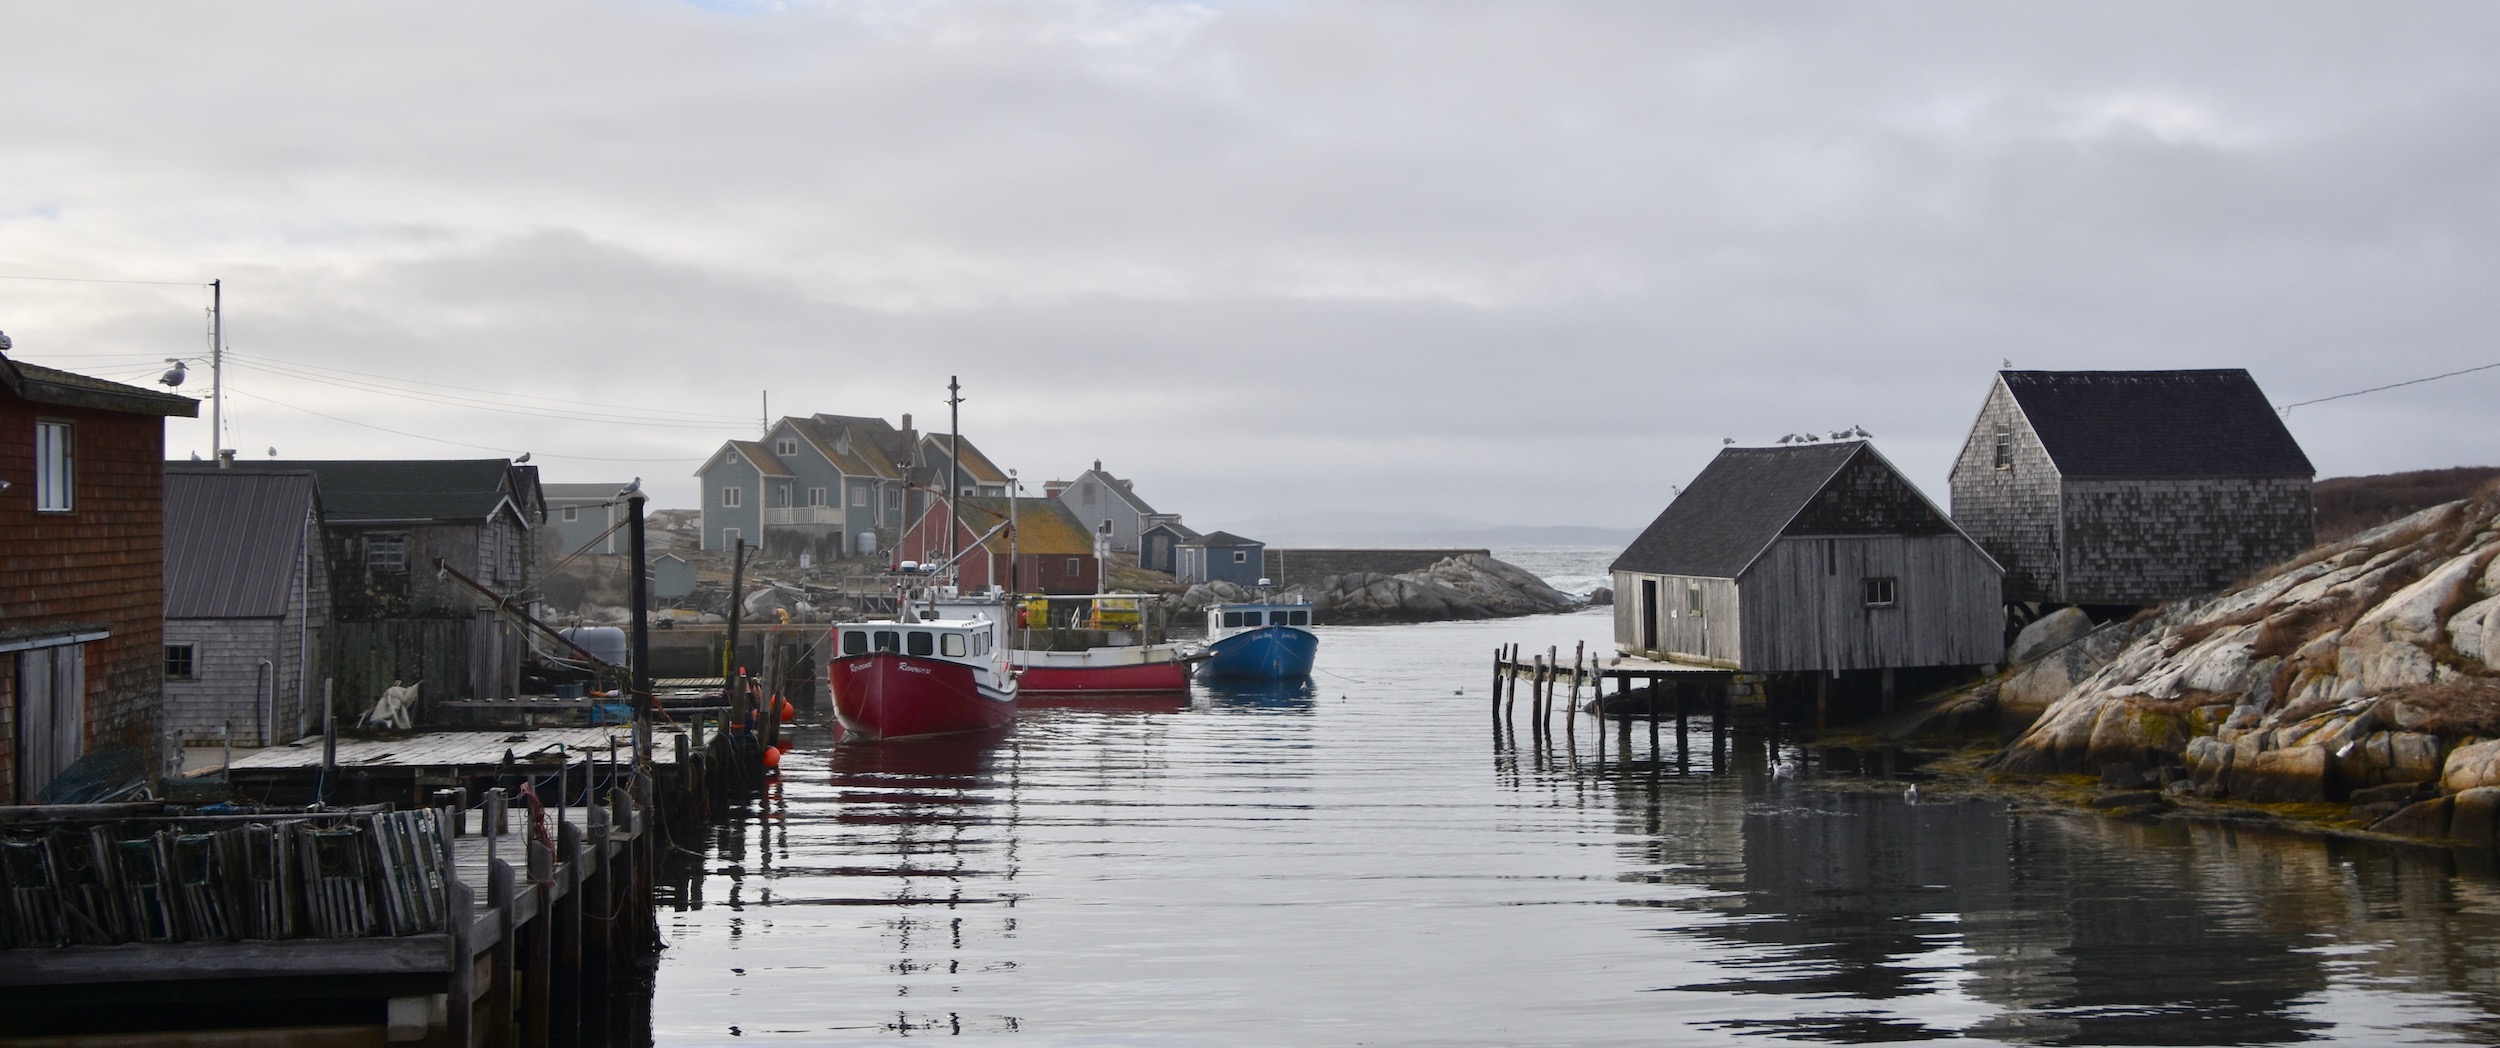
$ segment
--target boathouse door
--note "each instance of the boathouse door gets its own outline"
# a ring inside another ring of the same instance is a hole
[[[1641,583],[1640,604],[1641,613],[1640,646],[1645,653],[1659,650],[1660,613],[1658,580],[1645,578]]]

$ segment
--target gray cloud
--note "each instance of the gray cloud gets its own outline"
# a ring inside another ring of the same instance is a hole
[[[1500,522],[1640,523],[1728,437],[1863,424],[1941,499],[1943,472],[2000,357],[2028,367],[2250,366],[2279,403],[2500,360],[2490,336],[2500,145],[2499,16],[2475,4],[1923,5],[852,3],[721,9],[650,1],[616,4],[15,5],[0,13],[0,273],[227,280],[235,447],[406,456],[533,450],[554,480],[646,475],[665,501],[691,499],[688,470],[759,409],[942,416],[945,377],[966,376],[968,433],[1035,480],[1101,459],[1198,524],[1252,528],[1313,508],[1386,506]],[[204,294],[181,288],[0,281],[0,321],[28,359],[135,377],[157,356],[197,354]],[[2329,474],[2489,462],[2492,373],[2293,411],[2294,430]],[[256,357],[512,394],[717,422],[721,429],[569,421],[380,396],[249,367]],[[205,424],[176,422],[169,446],[206,449]],[[449,441],[415,440],[300,410]]]

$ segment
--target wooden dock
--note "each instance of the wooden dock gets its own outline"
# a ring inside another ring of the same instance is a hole
[[[1599,726],[1612,719],[1627,750],[1633,720],[1647,721],[1652,751],[1658,750],[1660,723],[1673,719],[1679,753],[1689,749],[1690,720],[1696,716],[1707,716],[1715,750],[1723,748],[1736,706],[1760,699],[1759,678],[1722,666],[1595,654],[1578,644],[1567,662],[1556,646],[1541,654],[1523,654],[1517,644],[1495,648],[1490,706],[1498,741],[1514,721],[1521,683],[1529,688],[1528,720],[1532,737],[1541,740],[1550,734],[1555,713],[1560,711],[1564,738],[1576,743],[1583,687],[1589,695],[1587,715]],[[1601,760],[1608,742],[1602,729],[1595,736]]]
[[[155,941],[149,922],[120,925],[143,941],[0,949],[0,1011],[9,1037],[39,1037],[44,1044],[499,1045],[592,1044],[637,1037],[631,1010],[612,1006],[607,983],[656,945],[649,878],[660,825],[653,817],[653,780],[644,774],[585,803],[560,807],[513,806],[499,789],[474,810],[462,810],[450,792],[438,808],[391,813],[275,812],[226,817],[260,829],[295,822],[333,834],[369,825],[367,865],[338,892],[344,872],[308,860],[303,875],[272,878],[262,869],[198,892],[184,871],[179,894],[122,884],[131,899],[165,903],[175,935],[198,932],[200,913],[238,900],[225,936],[208,941]],[[59,835],[81,828],[109,841],[162,836],[194,841],[211,824],[202,817],[108,811],[84,817],[55,811],[44,820],[3,827]],[[365,923],[342,929],[320,919],[343,897]],[[282,918],[296,938],[246,938]],[[14,867],[8,890],[19,903],[35,890]],[[181,1017],[182,1033],[163,1033],[169,1014]]]

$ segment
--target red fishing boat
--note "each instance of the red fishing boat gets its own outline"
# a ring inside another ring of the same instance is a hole
[[[998,642],[998,623],[986,618],[912,620],[902,619],[837,625],[830,680],[837,718],[848,736],[867,739],[891,739],[974,731],[998,727],[1015,718],[1017,681]]]
[[[1019,626],[1009,658],[1018,673],[1021,688],[1028,693],[1079,694],[1185,691],[1188,685],[1188,667],[1197,649],[1164,640],[1148,596],[1137,594],[1094,594],[1019,597],[1012,613]]]

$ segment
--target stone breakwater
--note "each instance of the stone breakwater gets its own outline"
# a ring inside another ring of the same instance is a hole
[[[1366,572],[1335,574],[1270,590],[1266,600],[1311,602],[1320,621],[1336,623],[1369,622],[1410,622],[1503,617],[1566,611],[1581,606],[1579,601],[1554,589],[1530,572],[1479,552],[1449,557],[1422,569],[1392,575]],[[1262,599],[1251,590],[1227,582],[1195,584],[1176,599],[1175,608],[1186,613],[1201,610],[1212,603]]]
[[[2500,490],[2476,498],[2442,505],[2306,554],[2229,593],[2166,606],[2134,622],[2108,624],[2052,648],[1973,695],[2018,720],[2036,708],[2037,721],[1990,761],[1993,771],[2030,774],[2092,773],[2150,806],[2164,793],[2260,802],[2351,803],[2354,820],[2382,833],[2488,842],[2500,833],[2500,615]]]

